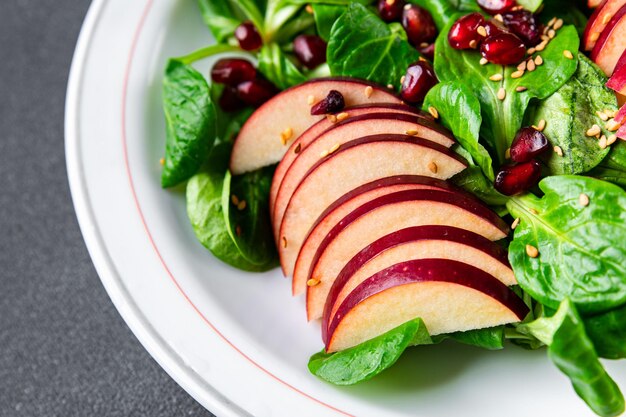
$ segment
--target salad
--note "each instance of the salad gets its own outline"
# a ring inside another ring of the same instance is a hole
[[[188,215],[198,240],[220,260],[244,271],[259,272],[279,267],[292,278],[293,295],[306,294],[307,320],[319,320],[324,348],[310,358],[310,372],[331,384],[351,385],[371,378],[393,365],[407,348],[450,340],[491,350],[506,348],[545,349],[556,367],[569,378],[577,394],[599,416],[615,416],[624,413],[624,396],[599,360],[626,358],[626,105],[626,0],[345,0],[199,0],[199,11],[217,43],[168,61],[163,82],[163,102],[167,131],[161,186],[185,190]],[[209,74],[202,74],[192,67],[196,61],[218,56]]]

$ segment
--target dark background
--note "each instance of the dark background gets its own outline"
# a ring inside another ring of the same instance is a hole
[[[64,106],[66,86],[71,59],[81,24],[90,2],[86,0],[0,0],[0,416],[206,416],[211,416],[170,378],[146,352],[124,323],[106,294],[93,267],[77,224],[69,192],[64,157]]]

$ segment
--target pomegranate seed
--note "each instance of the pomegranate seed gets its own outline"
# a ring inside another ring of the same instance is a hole
[[[502,167],[496,176],[494,185],[497,190],[503,194],[508,195],[513,195],[518,194],[527,190],[534,186],[538,183],[541,176],[541,164],[536,160],[535,159],[516,165],[509,165]]]
[[[488,20],[485,24],[485,26],[487,37],[502,33],[509,33],[509,31],[507,27],[501,22],[493,18]]]
[[[226,112],[232,112],[237,111],[242,109],[247,105],[239,97],[236,87],[226,86],[223,91],[219,99],[219,105],[222,110]]]
[[[252,22],[248,21],[244,22],[237,27],[235,31],[235,37],[238,41],[241,48],[249,51],[256,50],[262,46],[262,40],[260,35],[257,29]]]
[[[257,107],[263,104],[277,93],[276,87],[268,81],[262,78],[257,78],[250,81],[245,81],[237,86],[237,90],[239,98],[249,105],[255,107]]]
[[[483,42],[481,46],[481,53],[483,57],[492,63],[500,65],[512,65],[517,64],[525,58],[526,54],[526,49],[521,39],[514,35],[509,33],[501,33],[487,37]]]
[[[477,31],[479,27],[484,25],[485,21],[483,17],[480,13],[472,13],[458,19],[451,28],[448,35],[448,39],[451,46],[455,49],[469,49],[473,46],[476,47],[481,42],[483,38]]]
[[[478,5],[486,12],[491,15],[499,14],[509,10],[517,5],[516,0],[477,0]]]
[[[419,51],[422,55],[430,60],[434,60],[435,47],[435,43],[432,43],[427,46],[419,49]]]
[[[402,25],[406,31],[409,42],[413,45],[417,46],[423,43],[430,43],[434,41],[437,35],[437,30],[433,19],[430,13],[426,10],[416,5],[408,4],[403,8],[402,19]]]
[[[418,61],[410,66],[407,70],[401,89],[401,97],[406,101],[412,103],[418,103],[423,101],[425,96],[432,87],[438,83],[438,80],[431,65],[427,62],[423,61]]]
[[[320,36],[312,35],[300,35],[294,39],[293,45],[294,49],[294,53],[300,62],[306,67],[310,69],[315,68],[326,61],[326,55],[327,45]]]
[[[402,17],[402,13],[403,9],[406,4],[404,0],[379,0],[378,5],[378,11],[380,16],[384,21],[389,22],[399,22]]]
[[[345,103],[343,95],[339,91],[331,90],[327,96],[327,97],[322,100],[316,104],[311,108],[311,115],[321,115],[325,114],[336,113],[340,111],[345,107]]]
[[[214,82],[235,87],[241,82],[253,80],[256,76],[256,70],[252,64],[248,60],[232,58],[234,59],[221,59],[214,65],[211,71],[211,77]]]
[[[541,40],[541,27],[536,15],[525,10],[517,10],[519,11],[508,12],[503,14],[504,24],[507,26],[509,30],[523,40],[526,46],[530,47],[538,44]]]
[[[527,162],[548,150],[549,146],[548,140],[543,133],[531,127],[525,127],[520,129],[512,143],[510,150],[511,159],[515,162]]]

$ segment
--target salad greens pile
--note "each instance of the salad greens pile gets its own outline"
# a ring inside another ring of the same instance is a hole
[[[441,123],[452,131],[459,142],[456,151],[468,160],[471,166],[452,180],[478,197],[517,226],[509,242],[509,258],[520,287],[514,288],[532,310],[524,322],[507,326],[431,337],[419,317],[354,348],[331,354],[323,351],[312,356],[309,365],[310,372],[331,383],[345,385],[368,380],[393,364],[408,347],[452,340],[488,349],[503,349],[506,340],[530,350],[546,346],[550,359],[570,379],[577,394],[600,416],[613,416],[624,412],[624,397],[598,358],[626,359],[626,163],[626,142],[602,148],[584,133],[593,124],[604,126],[598,112],[618,110],[615,95],[605,87],[606,75],[581,52],[568,59],[562,51],[579,51],[580,35],[588,18],[572,1],[517,0],[520,5],[533,12],[543,10],[539,17],[545,21],[557,16],[566,22],[541,53],[543,64],[519,79],[510,77],[515,68],[481,63],[479,51],[453,49],[448,42],[448,30],[459,16],[481,10],[474,0],[411,0],[431,13],[440,32],[435,44],[434,69],[440,83],[429,91],[422,108],[436,108]],[[396,88],[409,65],[424,57],[410,43],[400,23],[384,23],[369,0],[198,0],[203,19],[218,43],[167,62],[163,84],[163,102],[167,133],[162,185],[167,188],[186,184],[187,212],[199,241],[222,261],[246,271],[266,271],[278,265],[268,212],[268,193],[275,166],[233,177],[227,169],[235,135],[254,109],[225,112],[216,104],[224,86],[209,83],[204,75],[193,68],[192,63],[219,54],[243,54],[257,61],[258,71],[279,89],[285,89],[311,79],[330,75],[355,77]],[[543,158],[543,180],[531,192],[510,197],[497,192],[493,185],[496,170],[507,161],[507,152],[519,128],[538,124],[547,120],[544,133],[553,145],[558,145],[563,155],[551,152]],[[310,70],[296,63],[291,42],[299,34],[316,34],[327,42],[327,63]],[[255,52],[241,51],[234,37],[235,29],[244,21],[251,21],[259,31],[264,45]],[[539,253],[529,257],[529,248]],[[493,74],[503,75],[494,82]],[[507,96],[498,97],[503,88]]]

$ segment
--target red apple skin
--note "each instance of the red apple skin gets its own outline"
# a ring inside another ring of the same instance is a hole
[[[604,29],[592,51],[590,56],[593,61],[604,71],[607,76],[611,76],[619,59],[624,51],[624,39],[626,39],[626,5],[620,8],[612,18]]]
[[[614,118],[615,122],[620,123],[625,123],[626,121],[626,104],[624,104],[619,110]]]
[[[322,318],[322,339],[327,340],[326,334],[328,326],[338,307],[338,297],[344,292],[344,287],[363,266],[386,251],[404,244],[420,241],[438,241],[440,246],[445,246],[448,241],[469,246],[482,252],[507,269],[511,269],[506,249],[482,236],[464,229],[448,226],[429,225],[406,228],[389,234],[366,246],[345,265],[335,280],[327,297]],[[507,285],[515,285],[515,279],[511,270],[512,281]]]
[[[285,174],[276,196],[271,218],[276,220],[274,233],[278,233],[278,226],[290,197],[310,167],[318,161],[321,153],[335,146],[344,146],[345,143],[366,135],[387,134],[404,134],[410,130],[415,129],[418,136],[440,144],[448,148],[456,142],[450,132],[431,121],[418,119],[413,115],[394,113],[396,114],[370,114],[351,117],[326,130],[316,138],[303,150],[295,158]]]
[[[591,51],[594,47],[603,31],[606,27],[610,19],[622,6],[626,5],[626,0],[604,0],[600,7],[597,8],[591,16],[586,26],[582,40],[583,44],[583,49],[586,51]],[[594,36],[597,38],[594,40]]]
[[[391,103],[402,104],[401,100],[389,90],[365,81],[344,77],[314,79],[290,88],[278,94],[258,108],[248,119],[240,131],[233,146],[229,168],[234,175],[240,174],[273,164],[278,163],[287,150],[287,145],[281,142],[281,133],[290,127],[293,132],[292,139],[296,138],[310,126],[325,116],[310,116],[310,106],[307,98],[312,95],[316,101],[323,100],[331,90],[336,90],[343,94],[346,106],[371,103]],[[372,88],[371,95],[364,92],[368,86]]]
[[[625,45],[625,49],[622,54],[615,67],[613,74],[606,84],[606,86],[610,88],[619,94],[626,95],[626,43]]]
[[[430,213],[438,211],[451,218],[435,219],[442,216],[429,215],[428,219],[437,220],[437,224],[460,227],[479,233],[492,240],[504,239],[508,234],[508,225],[495,213],[483,204],[475,200],[453,192],[444,192],[437,190],[407,190],[383,196],[364,204],[345,217],[331,229],[319,245],[309,265],[304,264],[302,270],[309,268],[304,283],[313,278],[321,280],[318,285],[307,287],[307,317],[309,321],[322,317],[325,301],[334,281],[342,266],[352,258],[360,249],[357,245],[347,246],[355,232],[366,234],[358,237],[361,245],[370,243],[399,228],[425,225],[424,218],[419,213]],[[377,218],[381,225],[369,229],[365,222],[370,222]],[[386,219],[391,218],[395,213],[405,213],[391,224]],[[453,210],[452,215],[443,210]]]
[[[283,216],[282,220],[275,218],[274,223],[281,221],[280,232],[277,236],[279,255],[284,247],[294,243],[299,248],[311,227],[320,214],[334,201],[351,190],[369,182],[395,175],[420,175],[443,179],[447,179],[458,173],[467,167],[467,162],[457,154],[445,147],[419,137],[386,134],[380,135],[366,136],[342,145],[338,150],[322,158],[309,170],[292,195]],[[438,168],[434,173],[428,166],[431,162],[435,162]],[[298,236],[297,241],[292,240],[292,236]]]
[[[270,215],[273,211],[276,195],[283,180],[285,174],[298,154],[302,152],[308,145],[312,141],[325,131],[330,128],[337,125],[327,118],[323,118],[315,123],[293,141],[278,165],[275,171],[270,192]],[[413,107],[402,104],[388,103],[375,103],[352,106],[343,110],[352,116],[360,116],[365,114],[380,113],[393,113],[412,114],[419,118],[434,120],[430,114]]]
[[[333,352],[344,348],[337,339],[346,329],[345,323],[350,314],[373,303],[377,303],[386,292],[395,290],[396,294],[401,291],[410,291],[412,286],[433,283],[444,283],[450,289],[461,286],[470,291],[474,290],[485,295],[500,305],[506,317],[479,317],[481,311],[476,311],[473,305],[458,306],[453,298],[446,300],[439,312],[440,318],[448,315],[447,303],[457,309],[463,307],[467,309],[464,315],[465,319],[475,319],[475,329],[483,327],[483,320],[492,320],[487,326],[502,324],[523,320],[529,311],[524,302],[510,289],[495,278],[479,269],[457,261],[437,259],[421,259],[399,263],[373,275],[351,292],[338,309],[329,326],[325,343],[327,352]],[[432,335],[457,331],[471,330],[469,328],[451,328],[441,329],[429,327],[429,323],[435,317],[421,317]],[[368,323],[364,323],[362,327],[386,325],[391,329],[402,323],[384,323],[384,317],[372,314]],[[391,308],[391,305],[383,304],[384,308]],[[403,322],[416,318],[408,317]],[[439,305],[445,300],[437,300]],[[393,299],[385,301],[393,303]]]
[[[298,295],[306,291],[306,280],[308,269],[305,265],[309,265],[319,245],[331,229],[342,219],[351,212],[367,202],[382,196],[410,189],[434,189],[444,191],[462,192],[456,187],[445,181],[434,178],[416,175],[398,175],[371,182],[348,192],[328,206],[320,215],[306,235],[300,248],[295,255],[295,265],[290,264],[289,260],[294,259],[293,255],[287,254],[286,249],[281,259],[281,265],[286,276],[293,274],[292,285],[292,295]]]
[[[616,136],[621,139],[626,141],[626,124],[623,124],[618,130],[616,133]]]

